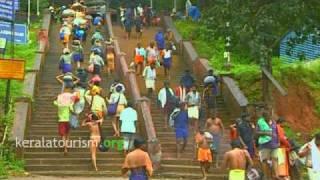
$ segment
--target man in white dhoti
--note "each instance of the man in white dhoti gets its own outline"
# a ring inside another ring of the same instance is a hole
[[[197,132],[199,129],[198,125],[199,115],[199,111],[201,100],[201,98],[199,92],[197,92],[195,84],[191,89],[191,90],[186,96],[185,102],[187,103],[188,109],[188,114],[189,118],[191,121],[194,131]]]
[[[320,178],[320,137],[320,133],[317,133],[314,139],[302,147],[299,152],[299,156],[302,157],[301,162],[302,162],[307,166],[308,172],[309,180],[319,180]]]
[[[145,80],[145,84],[148,91],[148,96],[152,96],[153,91],[155,90],[155,86],[156,74],[155,64],[151,64],[147,66],[146,66],[143,72],[143,76]]]

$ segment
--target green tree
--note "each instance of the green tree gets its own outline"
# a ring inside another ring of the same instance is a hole
[[[291,47],[304,41],[308,35],[313,34],[314,42],[319,42],[320,1],[316,0],[233,0],[213,0],[209,7],[206,10],[203,22],[211,32],[208,36],[215,39],[221,39],[230,36],[231,38],[231,52],[235,52],[248,55],[252,59],[263,67],[265,67],[272,73],[272,56],[277,54],[280,41],[287,33],[292,31],[296,33],[297,37],[288,42]],[[268,90],[269,89],[267,80],[263,77],[263,83],[264,97],[268,98],[271,97]],[[229,27],[226,26],[226,22],[229,22]],[[269,101],[268,99],[263,100]]]
[[[286,1],[273,0],[213,0],[211,6],[206,11],[204,21],[208,28],[212,30],[214,38],[218,38],[225,37],[229,34],[231,36],[232,50],[237,51],[246,51],[254,60],[260,60],[261,65],[268,65],[272,55],[276,53],[280,41],[288,32],[293,31],[299,36],[291,42],[292,46],[303,41],[309,33],[315,34],[314,38],[318,39],[319,33],[318,29],[320,18],[320,1],[316,0],[284,0]],[[230,21],[230,27],[226,28],[226,22]]]

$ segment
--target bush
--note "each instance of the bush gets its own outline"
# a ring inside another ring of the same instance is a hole
[[[28,0],[21,0],[19,1],[20,3],[20,11],[22,11],[27,12],[28,10]],[[49,0],[39,0],[39,7],[40,11],[45,8],[48,8],[49,6]],[[30,0],[31,4],[30,5],[30,9],[33,14],[36,14],[37,8],[37,1],[35,0]]]

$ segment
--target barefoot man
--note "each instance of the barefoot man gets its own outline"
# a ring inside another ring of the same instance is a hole
[[[69,132],[70,128],[69,121],[71,113],[73,110],[74,101],[75,97],[74,93],[72,93],[72,87],[66,86],[63,91],[63,93],[59,94],[57,98],[54,102],[54,105],[58,107],[58,131],[64,143],[63,142],[64,154],[66,155],[68,151],[67,149],[69,136]]]
[[[218,168],[219,164],[218,165],[219,154],[220,142],[222,135],[223,137],[224,131],[224,127],[222,121],[218,116],[218,113],[216,113],[216,116],[212,118],[209,118],[206,123],[206,126],[208,130],[211,134],[213,138],[213,142],[211,147],[212,153],[213,153],[215,158],[214,159],[216,168]]]
[[[247,165],[252,166],[253,164],[252,160],[247,150],[241,149],[241,145],[240,141],[236,140],[231,142],[232,150],[229,151],[225,153],[223,163],[222,168],[230,170],[229,171],[229,180],[245,180],[246,169],[247,170],[248,169]]]
[[[122,175],[126,175],[128,171],[132,171],[131,172],[129,179],[132,180],[148,180],[150,176],[151,177],[153,172],[152,163],[149,156],[147,152],[145,152],[146,144],[144,140],[140,139],[136,139],[135,138],[134,143],[135,150],[131,152],[126,156],[122,169]]]
[[[212,137],[210,133],[202,131],[200,131],[196,134],[195,139],[195,140],[197,144],[197,158],[200,163],[200,167],[203,175],[203,180],[206,180],[207,178],[207,174],[210,167],[210,165],[212,162],[212,154],[210,149],[210,145],[212,141]]]

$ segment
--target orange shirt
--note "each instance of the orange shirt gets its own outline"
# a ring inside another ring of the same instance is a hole
[[[285,136],[285,132],[283,128],[278,124],[277,125],[277,130],[278,136],[280,143],[280,147],[290,149],[290,147],[291,149],[290,144]]]
[[[232,141],[238,139],[238,133],[236,128],[232,127],[230,130],[230,140]]]
[[[134,168],[145,167],[146,170],[151,177],[153,172],[152,163],[148,154],[148,153],[140,149],[137,149],[129,153],[126,157],[122,168],[126,168],[130,169]]]

